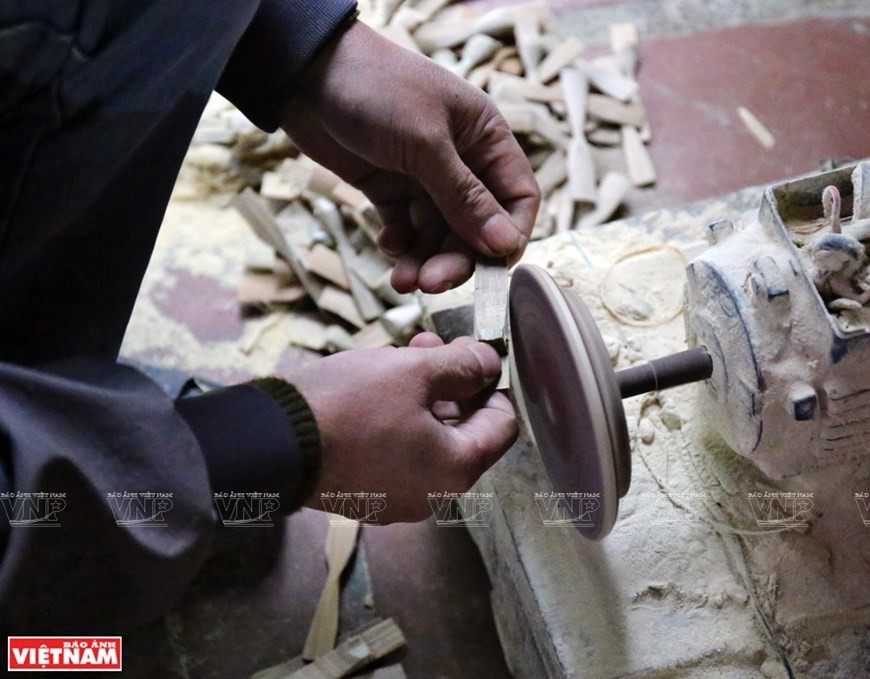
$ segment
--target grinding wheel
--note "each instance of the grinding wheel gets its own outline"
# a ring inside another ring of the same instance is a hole
[[[588,511],[574,517],[573,525],[587,538],[600,539],[609,533],[615,521],[619,499],[627,492],[630,481],[630,446],[619,387],[604,343],[590,313],[575,292],[561,289],[543,268],[521,264],[512,275],[509,307],[512,349],[531,428],[555,492],[569,499],[589,497],[591,501],[583,505]]]

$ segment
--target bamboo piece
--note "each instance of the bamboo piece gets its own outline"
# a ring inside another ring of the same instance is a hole
[[[488,35],[482,34],[476,34],[467,41],[462,51],[460,60],[456,64],[451,67],[452,72],[461,77],[466,78],[472,68],[484,62],[494,56],[495,54],[502,45],[502,43]]]
[[[494,348],[502,358],[501,374],[495,387],[499,390],[510,388],[510,376],[508,356],[508,299],[509,287],[508,266],[506,258],[487,258],[479,257],[476,261],[474,277],[474,336],[479,341],[485,342]]]
[[[760,145],[766,150],[770,150],[775,147],[776,141],[772,133],[759,121],[757,117],[744,107],[741,106],[737,108],[738,114],[745,126]]]
[[[317,305],[321,310],[330,312],[343,319],[358,328],[362,328],[367,324],[361,315],[352,295],[332,285],[326,285],[318,297],[315,301]]]
[[[571,194],[569,187],[565,185],[558,194],[557,208],[554,233],[563,233],[571,230],[573,224],[575,208],[575,202]]]
[[[509,284],[506,258],[489,258],[479,257],[476,262],[474,277],[474,335],[476,339],[491,344],[502,356],[506,351],[508,290]]]
[[[393,307],[385,311],[382,315],[380,320],[384,327],[394,339],[402,340],[412,333],[422,317],[422,309],[419,303],[415,300],[408,304]]]
[[[349,264],[350,268],[366,286],[376,292],[385,274],[389,275],[392,268],[392,263],[381,251],[372,247],[365,247],[359,251]]]
[[[622,143],[622,135],[621,128],[617,128],[612,126],[600,126],[596,125],[594,128],[586,133],[587,141],[593,144],[601,146],[620,146]]]
[[[615,172],[607,172],[599,185],[598,198],[594,210],[582,216],[578,221],[575,228],[579,229],[591,227],[605,222],[618,208],[628,191],[631,183],[625,175]]]
[[[342,325],[333,324],[328,326],[325,331],[324,336],[327,352],[334,353],[349,350],[357,348],[350,333]]]
[[[285,341],[291,345],[319,352],[323,351],[326,347],[326,329],[324,323],[318,319],[307,316],[299,316],[294,319],[292,323],[286,324],[285,334],[286,333]]]
[[[511,8],[502,7],[491,10],[470,21],[442,21],[423,24],[414,34],[414,39],[425,53],[430,53],[439,48],[448,47],[454,47],[466,41],[474,34],[483,33],[496,37],[510,31],[513,26],[513,13]]]
[[[406,641],[401,631],[391,617],[351,637],[334,649],[316,658],[313,663],[288,675],[288,679],[340,679],[385,656],[403,646]]]
[[[326,653],[334,648],[338,630],[339,617],[340,577],[356,548],[359,531],[359,522],[352,520],[338,522],[330,515],[330,524],[326,538],[325,549],[328,570],[325,583],[318,602],[302,654],[303,659],[312,660]]]
[[[516,76],[521,76],[523,72],[522,64],[518,56],[514,55],[503,60],[497,71]]]
[[[514,100],[525,100],[544,103],[564,102],[564,91],[557,85],[550,86],[532,82],[516,76],[501,72],[494,72],[490,77],[490,92],[494,98],[499,99],[496,90],[510,92]]]
[[[350,282],[341,256],[334,250],[322,244],[317,243],[305,253],[303,259],[306,265],[307,270],[346,290],[350,290]]]
[[[588,95],[587,110],[590,115],[601,120],[621,125],[631,125],[640,129],[646,122],[646,115],[643,106],[638,102],[621,102],[609,96],[594,93]]]
[[[240,304],[244,306],[276,304],[290,304],[300,301],[309,295],[301,285],[291,283],[282,285],[282,281],[273,273],[247,271],[241,277],[237,292],[237,298]]]
[[[547,197],[558,186],[562,184],[568,177],[567,161],[567,157],[564,151],[558,150],[550,154],[537,170],[535,174],[542,196]]]
[[[361,317],[365,321],[370,321],[380,316],[385,308],[378,298],[359,278],[352,270],[352,265],[356,258],[356,254],[349,242],[345,231],[342,217],[336,205],[327,199],[321,197],[314,200],[314,213],[326,230],[332,235],[335,240],[338,252],[344,263],[351,294]]]
[[[454,51],[448,48],[440,48],[431,53],[430,58],[436,63],[448,69],[453,69],[458,64],[459,59]]]
[[[596,203],[596,170],[590,147],[586,139],[585,130],[588,87],[588,81],[584,73],[576,69],[566,68],[561,73],[560,80],[565,96],[572,136],[568,151],[568,184],[571,196],[577,203]]]
[[[428,21],[444,8],[452,2],[452,0],[419,0],[413,5],[413,10],[417,12],[422,17],[422,21],[424,22]]]
[[[558,76],[561,70],[569,65],[576,59],[581,56],[584,50],[584,46],[582,42],[575,37],[570,36],[565,39],[542,60],[538,68],[538,78],[541,83],[546,83]]]
[[[352,217],[361,230],[366,234],[371,242],[376,245],[378,240],[378,237],[383,227],[380,217],[372,202],[368,201],[359,208],[352,210]]]
[[[259,237],[273,247],[290,267],[300,283],[304,286],[315,302],[319,304],[319,299],[325,287],[307,272],[299,256],[285,238],[273,216],[263,202],[249,187],[232,198],[231,205],[237,209],[248,222]]]
[[[589,80],[590,84],[602,93],[623,102],[629,102],[638,92],[638,83],[633,79],[612,70],[604,68],[583,60],[578,60],[573,66],[584,72]]]
[[[514,24],[513,31],[518,53],[526,78],[531,82],[537,82],[538,76],[538,67],[541,59],[540,36],[540,9],[533,7],[518,7],[513,13]]]
[[[539,104],[525,103],[512,103],[502,105],[499,109],[513,131],[526,134],[535,133],[551,144],[556,148],[561,149],[567,148],[568,141],[561,125],[549,112],[546,107]]]
[[[352,339],[355,346],[361,348],[378,348],[392,345],[393,341],[393,337],[385,327],[381,321],[377,320],[370,323],[352,335]]]
[[[637,27],[631,23],[618,23],[609,25],[609,37],[614,56],[620,67],[621,72],[625,75],[634,78],[637,71],[637,46],[639,42]]]
[[[641,138],[640,132],[634,127],[629,125],[623,125],[622,130],[623,150],[629,175],[635,186],[641,187],[655,183],[657,177],[653,162]]]

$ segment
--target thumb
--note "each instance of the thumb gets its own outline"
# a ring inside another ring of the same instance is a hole
[[[490,256],[507,256],[518,250],[525,241],[519,229],[483,182],[474,174],[454,149],[449,150],[441,149],[437,161],[427,165],[420,176],[420,180],[451,228],[478,252]]]
[[[431,404],[437,401],[458,401],[470,398],[481,391],[497,377],[501,369],[501,360],[497,352],[490,346],[485,343],[459,340],[444,346],[421,349],[420,358],[424,362],[423,373],[428,384],[428,397]]]

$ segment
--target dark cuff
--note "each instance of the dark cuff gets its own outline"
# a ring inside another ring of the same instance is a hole
[[[258,127],[271,132],[279,127],[279,117],[292,90],[292,80],[314,57],[331,36],[356,14],[356,0],[263,0],[249,27],[237,45],[217,86],[217,90],[235,104]]]
[[[174,404],[196,437],[206,463],[213,493],[278,493],[280,498],[280,512],[285,515],[299,508],[312,492],[318,477],[320,462],[320,440],[315,419],[303,397],[294,386],[279,378],[266,378],[209,392],[200,396],[178,399]]]

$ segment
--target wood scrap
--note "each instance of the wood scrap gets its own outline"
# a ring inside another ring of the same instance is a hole
[[[352,295],[332,285],[326,285],[316,300],[317,306],[323,311],[327,311],[343,319],[352,325],[361,329],[367,324],[362,316]]]
[[[652,134],[636,82],[638,35],[634,25],[610,26],[610,53],[590,57],[576,37],[558,38],[549,25],[546,2],[530,2],[489,9],[474,3],[452,3],[448,0],[370,0],[360,5],[376,28],[407,48],[419,50],[492,95],[529,157],[545,201],[537,217],[532,239],[607,220],[619,206],[612,202],[625,192],[624,180],[615,179],[611,172],[629,176],[634,184],[642,187],[655,181],[655,171],[646,148]],[[416,315],[416,297],[396,293],[388,283],[393,262],[376,248],[382,224],[376,209],[363,193],[303,154],[281,133],[267,134],[257,130],[227,102],[222,102],[211,118],[205,115],[196,139],[208,144],[189,161],[209,168],[227,164],[228,148],[234,168],[246,166],[244,177],[259,193],[249,189],[237,205],[264,243],[277,252],[281,263],[270,268],[266,257],[256,272],[246,272],[239,284],[239,303],[250,311],[304,303],[309,299],[324,314],[322,327],[305,346],[322,346],[324,351],[402,343],[417,329],[404,323]],[[601,146],[623,148],[622,157],[609,150],[601,154]]]
[[[571,196],[575,202],[595,204],[596,199],[596,172],[595,165],[585,133],[585,127],[588,91],[588,79],[580,69],[567,68],[562,71],[560,78],[565,97],[572,134],[571,141],[568,150],[568,181]]]
[[[622,202],[630,187],[631,183],[625,175],[617,172],[607,172],[599,185],[598,200],[594,209],[580,218],[575,228],[581,229],[604,223],[616,210]]]
[[[589,115],[601,120],[622,125],[631,125],[638,128],[642,127],[646,121],[646,115],[643,106],[638,102],[622,102],[610,96],[593,93],[588,95],[588,104],[587,108]]]
[[[758,143],[766,150],[770,150],[775,147],[776,141],[773,135],[761,122],[753,113],[744,107],[740,106],[737,110],[739,116],[746,127]]]
[[[459,61],[450,68],[454,73],[464,78],[468,75],[472,68],[478,65],[492,57],[502,45],[499,41],[488,35],[482,34],[478,34],[471,37],[465,45],[463,49]]]
[[[377,619],[360,627],[349,634],[342,636],[337,647],[306,665],[301,656],[255,673],[251,679],[335,679],[353,674],[372,664],[405,645],[406,641],[400,629],[391,617],[384,620]],[[398,671],[391,669],[387,674],[378,674],[375,670],[370,676],[380,679],[399,679],[405,675],[400,666]]]
[[[582,42],[575,37],[570,36],[565,39],[542,60],[538,69],[538,80],[543,83],[548,82],[556,77],[562,69],[568,66],[581,56],[585,48]]]
[[[394,338],[390,332],[386,329],[382,321],[378,320],[368,324],[357,332],[352,335],[352,340],[355,347],[360,348],[378,348],[392,345],[394,342]]]
[[[640,132],[634,126],[626,125],[621,128],[624,155],[629,176],[636,187],[652,185],[657,179],[656,171],[652,160],[641,138]]]
[[[344,261],[339,253],[321,243],[314,243],[310,249],[302,250],[304,262],[308,271],[317,275],[345,290],[350,290],[350,284]]]
[[[326,579],[309,629],[302,655],[303,659],[313,660],[331,651],[334,647],[338,631],[339,617],[340,577],[356,548],[360,523],[354,520],[336,521],[331,516],[325,543],[325,553],[328,569]]]
[[[540,8],[526,6],[515,9],[513,13],[513,31],[518,53],[526,78],[533,82],[537,82],[538,76],[538,68],[541,58],[540,26],[539,21],[541,17]]]

